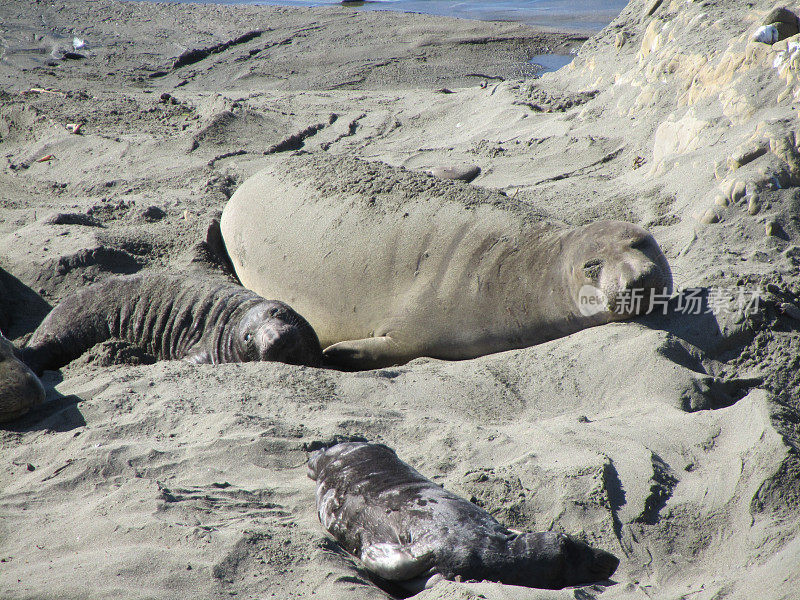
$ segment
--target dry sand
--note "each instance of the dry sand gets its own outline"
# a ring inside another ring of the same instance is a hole
[[[651,229],[671,262],[679,288],[702,287],[707,303],[719,289],[761,290],[757,309],[745,311],[735,302],[715,315],[682,310],[687,293],[672,300],[670,313],[591,329],[541,346],[460,362],[420,359],[401,367],[351,374],[277,364],[193,366],[174,361],[135,366],[111,343],[43,379],[49,400],[40,408],[0,430],[0,598],[388,598],[355,561],[326,537],[315,516],[313,483],[306,478],[304,443],[358,435],[388,444],[421,472],[480,505],[514,529],[566,531],[616,554],[623,560],[612,582],[556,592],[489,584],[444,582],[420,595],[421,599],[797,599],[800,586],[800,323],[784,305],[800,297],[800,160],[797,107],[800,55],[781,54],[787,43],[772,46],[747,41],[772,5],[761,1],[634,0],[612,24],[586,43],[572,66],[534,80],[526,59],[548,48],[569,48],[583,37],[434,17],[328,9],[199,6],[66,0],[55,3],[4,0],[0,9],[0,264],[5,294],[0,300],[0,327],[20,345],[52,305],[75,289],[113,273],[205,268],[193,260],[206,224],[244,178],[258,170],[265,155],[299,150],[352,155],[418,170],[444,164],[479,164],[483,173],[473,182],[527,200],[540,212],[578,225],[599,218],[627,219]],[[68,123],[84,123],[78,135],[66,130]],[[74,35],[88,44],[73,50]]]

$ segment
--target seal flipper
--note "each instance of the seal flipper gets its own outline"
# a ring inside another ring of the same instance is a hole
[[[202,350],[192,354],[188,354],[183,357],[183,360],[193,364],[214,364],[212,358],[209,352],[205,350]]]
[[[409,356],[401,351],[401,347],[395,340],[388,336],[380,336],[339,342],[327,347],[323,352],[325,362],[331,366],[349,370],[360,370],[381,368],[405,363],[409,360]]]
[[[431,574],[426,574],[416,578],[404,581],[398,582],[397,583],[402,589],[413,596],[427,589],[431,588],[440,581],[444,580],[444,578],[439,572],[434,572]]]
[[[428,553],[420,557],[414,556],[405,545],[391,542],[379,542],[365,545],[361,551],[360,558],[368,570],[389,581],[404,581],[413,579],[418,577],[430,569],[432,564],[432,554]]]

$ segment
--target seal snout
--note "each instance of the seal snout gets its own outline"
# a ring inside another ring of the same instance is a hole
[[[270,361],[312,366],[319,366],[322,361],[322,350],[315,332],[305,319],[285,304],[271,300],[251,309],[242,320],[239,331],[239,338],[245,360],[258,361]]]
[[[320,449],[313,451],[309,456],[307,463],[307,476],[311,479],[316,481],[319,475],[321,468],[320,462],[326,453],[326,448],[320,448]]]
[[[630,248],[623,256],[618,268],[616,285],[612,284],[608,288],[609,309],[622,317],[649,312],[657,303],[668,299],[672,291],[672,277],[668,262],[652,236],[648,234],[631,237]]]
[[[257,340],[257,344],[263,360],[269,360],[271,357],[293,349],[300,343],[299,337],[295,329],[285,322],[276,321],[272,321],[261,326],[256,334]]]
[[[274,320],[262,325],[256,335],[259,360],[266,361],[279,361],[294,364],[316,365],[320,363],[321,348],[317,354],[314,344],[315,340],[310,339],[307,331],[302,327],[296,324]]]
[[[667,300],[672,290],[672,282],[671,273],[666,263],[662,266],[646,257],[635,257],[617,267],[617,273],[605,271],[601,277],[598,287],[602,289],[605,302],[605,309],[621,318],[625,318],[635,315],[649,312],[661,299]]]
[[[594,323],[621,320],[649,312],[670,298],[672,290],[672,275],[667,259],[653,236],[646,230],[634,224],[618,221],[599,221],[574,230],[570,235],[567,246],[573,253],[570,259],[572,284],[577,292],[577,304],[581,315],[592,319]]]
[[[620,562],[618,558],[609,552],[591,546],[579,540],[564,535],[560,547],[565,559],[566,570],[560,583],[567,585],[571,585],[596,582],[609,579],[616,570]]]
[[[671,283],[670,278],[666,276],[661,267],[652,261],[648,264],[633,271],[626,279],[622,289],[635,290],[645,293],[649,291],[655,291],[660,293],[665,290],[669,291],[671,287]]]

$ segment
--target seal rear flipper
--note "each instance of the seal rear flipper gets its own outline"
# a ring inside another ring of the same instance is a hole
[[[380,336],[339,342],[327,347],[323,352],[325,363],[330,366],[346,370],[361,370],[381,368],[405,363],[410,359],[402,350],[398,342],[388,336]]]
[[[388,542],[382,542],[365,545],[361,552],[360,559],[368,570],[382,578],[391,581],[404,581],[417,578],[430,569],[433,561],[431,552],[420,557],[413,555],[406,546],[400,544]]]
[[[189,268],[203,270],[218,270],[240,283],[234,269],[223,240],[220,228],[220,219],[221,213],[218,212],[207,221],[207,229],[205,239],[198,242],[188,253]]]
[[[0,332],[0,423],[12,420],[22,416],[45,400],[45,391],[40,381],[34,374],[30,368],[18,358],[18,351]]]

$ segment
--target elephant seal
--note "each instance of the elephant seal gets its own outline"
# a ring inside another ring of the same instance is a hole
[[[14,348],[10,341],[0,332],[0,422],[10,421],[23,415],[36,406],[42,403],[45,398],[45,392],[41,383],[29,367],[19,360],[15,354]]]
[[[114,338],[125,340],[138,346],[160,359],[185,359],[194,363],[211,363],[261,361],[276,361],[314,366],[321,363],[321,350],[316,334],[306,320],[284,303],[265,299],[237,285],[222,281],[211,281],[164,274],[138,275],[113,277],[80,290],[60,303],[44,319],[21,351],[21,358],[37,373],[65,365],[96,344]]]
[[[431,585],[439,578],[487,580],[514,585],[553,589],[605,580],[613,574],[620,562],[615,556],[560,533],[514,533],[504,527],[486,511],[433,483],[397,457],[394,451],[382,444],[346,442],[312,452],[308,462],[308,475],[317,482],[316,503],[321,523],[347,551],[358,557],[368,570],[386,580],[401,582],[412,592]]]
[[[403,363],[420,356],[448,359],[462,359],[539,344],[589,327],[627,318],[647,310],[656,293],[670,294],[673,282],[668,262],[650,233],[634,224],[607,220],[575,228],[546,221],[528,205],[493,191],[350,157],[304,154],[275,161],[243,183],[224,207],[220,227],[227,254],[242,285],[260,294],[287,302],[304,315],[318,334],[328,363],[346,369],[378,368]],[[626,294],[636,292],[642,302],[623,303]]]

